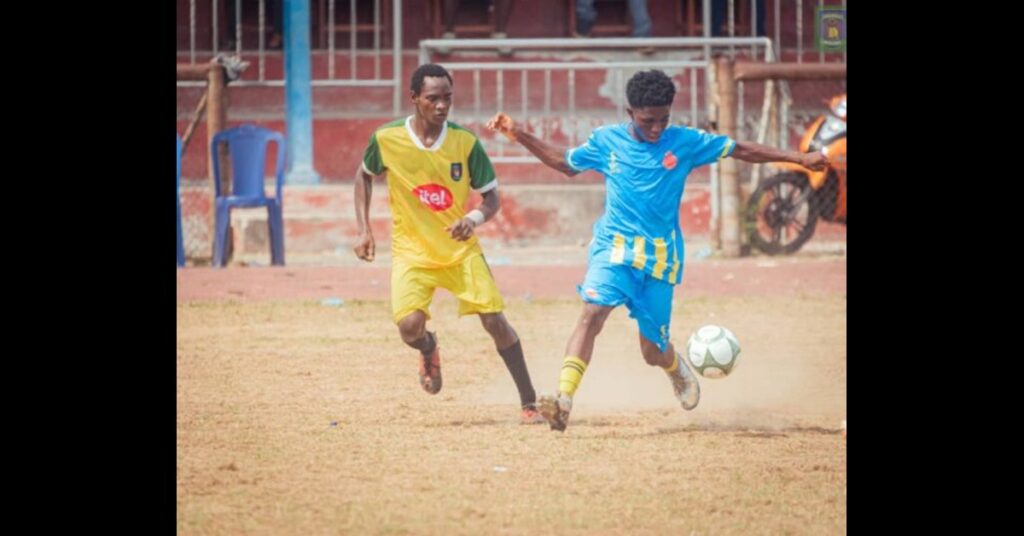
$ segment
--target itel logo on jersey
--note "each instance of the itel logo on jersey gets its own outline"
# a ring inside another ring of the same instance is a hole
[[[421,202],[433,211],[443,211],[451,207],[453,203],[453,198],[452,194],[448,189],[441,185],[435,184],[428,184],[419,186],[412,190],[413,194],[418,197]]]

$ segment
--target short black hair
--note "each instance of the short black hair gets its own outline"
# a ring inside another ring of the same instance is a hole
[[[452,78],[447,70],[442,66],[435,64],[425,64],[419,66],[412,75],[411,82],[411,89],[413,93],[418,95],[422,89],[424,77],[446,77],[450,84],[454,84]]]
[[[626,87],[627,100],[631,108],[639,108],[655,106],[671,106],[676,91],[672,79],[660,70],[650,70],[636,72],[629,80]]]

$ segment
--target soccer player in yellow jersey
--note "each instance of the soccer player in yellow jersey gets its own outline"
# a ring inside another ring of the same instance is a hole
[[[504,303],[473,230],[493,217],[501,207],[492,163],[474,134],[446,120],[452,105],[452,77],[440,65],[428,64],[418,67],[411,78],[411,98],[416,114],[381,126],[372,134],[355,181],[355,211],[360,233],[354,251],[360,259],[371,262],[376,252],[368,216],[374,178],[387,172],[387,183],[392,219],[392,254],[391,297],[392,313],[403,341],[420,352],[419,378],[422,389],[433,395],[441,390],[442,381],[437,334],[426,330],[430,304],[436,287],[447,288],[459,301],[459,315],[476,314],[492,338],[518,389],[522,410],[521,423],[546,423],[535,407],[536,398],[518,335],[502,313]],[[467,213],[463,208],[471,189],[482,195],[482,204]]]

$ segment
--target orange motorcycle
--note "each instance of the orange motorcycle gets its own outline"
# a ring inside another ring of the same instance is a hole
[[[795,253],[812,237],[818,220],[846,224],[846,94],[833,97],[829,103],[828,112],[817,118],[807,129],[800,144],[800,150],[805,153],[819,151],[829,159],[829,166],[821,171],[812,171],[797,164],[783,163],[768,164],[782,172],[763,179],[748,200],[745,220],[750,244],[769,255]]]

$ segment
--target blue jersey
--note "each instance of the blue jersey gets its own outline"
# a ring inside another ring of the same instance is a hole
[[[736,143],[726,135],[713,135],[701,130],[671,124],[656,143],[638,141],[630,133],[629,122],[596,128],[586,143],[566,151],[565,158],[570,167],[577,171],[596,170],[604,174],[606,181],[605,212],[593,226],[594,241],[590,254],[613,264],[625,264],[673,285],[677,284],[682,278],[683,240],[679,224],[679,209],[685,182],[690,171],[699,166],[712,163],[732,154]]]

